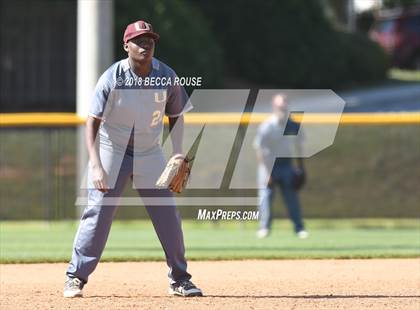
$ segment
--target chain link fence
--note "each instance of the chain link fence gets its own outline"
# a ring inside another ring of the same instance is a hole
[[[420,128],[418,124],[408,125],[354,125],[340,126],[334,144],[330,147],[305,161],[308,175],[308,182],[301,195],[305,217],[417,217],[419,213],[420,189],[420,144],[419,140]],[[44,220],[73,219],[79,216],[75,204],[77,192],[77,127],[52,127],[10,128],[2,127],[0,131],[0,203],[0,220]],[[147,215],[142,206],[120,207],[117,217],[127,219],[141,218]],[[276,199],[275,216],[282,217],[286,214],[279,192]],[[180,207],[183,217],[197,217],[197,207]],[[255,162],[250,162],[247,177],[255,177]],[[217,124],[220,132],[235,130],[234,126]],[[209,149],[208,153],[217,162],[218,152],[231,151]],[[136,195],[128,184],[125,195]],[[256,126],[251,126],[247,129],[251,135],[255,134]],[[201,174],[212,173],[210,166],[208,171],[202,171]]]

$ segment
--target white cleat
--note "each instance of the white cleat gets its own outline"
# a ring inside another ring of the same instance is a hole
[[[203,296],[203,294],[201,290],[197,287],[190,281],[189,280],[185,280],[177,283],[170,284],[169,290],[169,294],[172,295],[186,297],[199,297]]]
[[[65,283],[63,294],[64,297],[67,298],[83,297],[83,293],[82,291],[84,284],[80,279],[76,278],[72,278],[68,277]]]
[[[265,228],[261,228],[263,229],[259,229],[256,234],[257,238],[262,239],[268,237],[269,233],[270,235],[270,230]]]
[[[309,237],[309,233],[307,231],[303,230],[302,230],[298,232],[297,233],[297,237],[300,239],[305,239]]]

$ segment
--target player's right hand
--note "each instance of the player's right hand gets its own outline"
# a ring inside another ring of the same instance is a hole
[[[109,189],[107,179],[107,175],[105,171],[102,167],[93,167],[92,170],[93,184],[95,187],[95,188],[104,193],[107,192],[108,192]]]

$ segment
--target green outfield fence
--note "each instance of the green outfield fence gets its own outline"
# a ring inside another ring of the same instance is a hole
[[[330,147],[306,161],[308,176],[308,182],[301,195],[305,217],[318,218],[387,217],[418,217],[420,196],[418,189],[420,185],[420,113],[351,113],[343,114],[334,144]],[[84,120],[71,113],[19,113],[17,114],[0,114],[0,220],[33,219],[55,220],[60,219],[72,219],[78,216],[74,203],[76,195],[77,141],[77,128],[83,124]],[[250,120],[249,115],[240,115],[236,113],[187,113],[186,124],[190,126],[197,126],[205,121],[210,126],[217,126],[219,130],[236,130],[238,117],[241,118],[241,127]],[[145,216],[144,207],[125,207],[118,211],[118,218],[141,218]],[[268,116],[268,114],[257,114],[252,117],[253,126],[248,127],[250,134],[255,134],[256,125]],[[196,217],[197,207],[180,207],[183,217]],[[281,199],[276,199],[275,217],[283,217],[285,214]],[[309,121],[315,123],[329,122],[329,115],[319,115],[311,116]]]

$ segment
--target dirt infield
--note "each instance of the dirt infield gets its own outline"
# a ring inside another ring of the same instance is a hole
[[[190,268],[194,282],[203,289],[206,297],[187,299],[167,296],[166,264],[161,262],[125,263],[102,263],[91,277],[84,291],[86,297],[68,300],[61,297],[64,278],[65,264],[0,265],[0,309],[7,309],[208,309],[385,309],[420,309],[420,259],[372,259],[370,260],[272,260],[266,261],[258,260],[238,261],[190,262]]]

